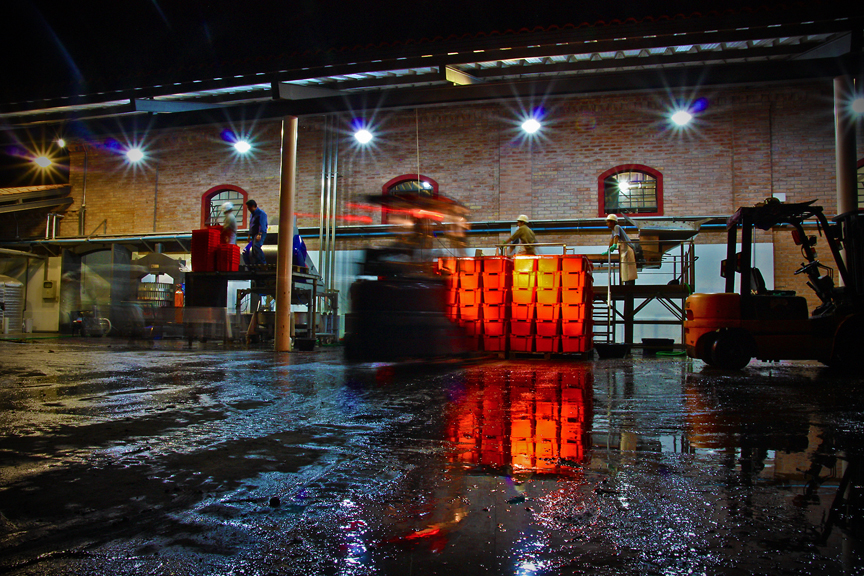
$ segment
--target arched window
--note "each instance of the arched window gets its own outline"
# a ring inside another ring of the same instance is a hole
[[[433,198],[439,197],[439,190],[438,183],[434,180],[421,174],[416,174],[398,176],[385,183],[382,188],[382,193],[385,195],[427,196]],[[382,213],[382,223],[389,223],[388,214],[385,209]]]
[[[202,199],[202,225],[206,226],[222,224],[222,214],[221,207],[225,202],[230,201],[235,205],[235,215],[237,219],[238,228],[247,228],[247,210],[245,205],[248,195],[246,191],[234,185],[219,185],[213,187],[203,194]]]
[[[660,172],[647,166],[636,164],[627,164],[618,166],[606,171],[598,177],[599,197],[599,214],[602,218],[608,214],[631,214],[643,216],[657,216],[663,214],[663,178]]]

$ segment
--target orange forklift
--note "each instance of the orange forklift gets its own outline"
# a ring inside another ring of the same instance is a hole
[[[815,200],[803,203],[784,203],[770,198],[765,204],[739,208],[727,221],[727,257],[722,264],[721,274],[725,279],[725,293],[690,295],[685,304],[685,342],[688,355],[721,369],[742,369],[754,358],[767,361],[786,359],[814,359],[831,366],[852,368],[864,365],[864,243],[863,209],[842,214],[829,223],[820,206],[813,206]],[[810,315],[806,299],[793,291],[767,290],[760,271],[752,265],[751,253],[754,229],[768,230],[780,225],[791,225],[793,242],[801,247],[804,262],[795,273],[808,276],[807,284],[822,301]],[[819,261],[816,248],[817,237],[805,234],[804,223],[814,221],[833,258],[834,269]],[[737,252],[739,227],[741,231],[741,251]],[[740,281],[740,291],[735,293],[736,273]],[[839,286],[834,279],[835,269],[841,281]]]

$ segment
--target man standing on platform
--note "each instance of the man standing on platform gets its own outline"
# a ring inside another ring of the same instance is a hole
[[[251,213],[249,228],[249,242],[244,250],[243,255],[244,263],[248,266],[253,266],[264,265],[266,262],[262,248],[268,227],[267,215],[263,210],[259,208],[255,200],[251,199],[245,203]]]

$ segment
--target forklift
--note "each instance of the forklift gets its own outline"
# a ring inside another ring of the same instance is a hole
[[[839,215],[829,223],[820,206],[814,206],[815,200],[802,203],[784,203],[772,198],[753,207],[740,207],[727,221],[727,256],[721,266],[721,276],[725,278],[725,293],[693,294],[686,300],[684,329],[687,354],[717,368],[738,370],[743,368],[754,358],[765,361],[815,359],[829,366],[850,369],[862,365],[864,346],[864,231],[862,209]],[[795,274],[808,276],[807,284],[821,301],[811,315],[808,310],[807,300],[793,291],[767,289],[760,271],[753,266],[751,252],[755,227],[766,231],[781,225],[792,226],[792,240],[800,247],[804,261]],[[820,261],[816,248],[817,236],[807,236],[803,224],[814,222],[819,235],[823,237],[833,260],[833,268]],[[738,232],[741,228],[741,251],[737,252]],[[736,273],[740,289],[735,293]],[[835,269],[841,282],[835,282]]]

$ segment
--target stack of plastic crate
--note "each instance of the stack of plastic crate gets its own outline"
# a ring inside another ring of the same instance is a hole
[[[581,353],[592,349],[593,345],[592,308],[592,265],[588,259],[580,255],[566,255],[561,257],[561,344],[563,353]]]
[[[511,259],[501,256],[481,258],[481,263],[483,338],[483,349],[487,351],[496,351],[503,352],[507,350],[507,340],[509,332],[509,327],[511,296],[511,283],[513,263]]]
[[[216,270],[216,251],[220,243],[221,231],[221,227],[217,226],[214,226],[192,231],[191,254],[192,266],[192,270],[196,272],[211,272]]]
[[[472,347],[479,346],[482,336],[482,296],[480,266],[480,260],[469,257],[456,258],[458,289],[458,322],[463,328],[466,334],[473,343]]]
[[[535,351],[555,353],[560,352],[561,340],[561,255],[545,255],[537,258],[536,318],[535,329]]]
[[[446,288],[446,307],[445,311],[447,318],[454,322],[458,322],[459,318],[458,295],[459,294],[458,287],[457,262],[456,258],[452,258],[438,257],[437,273],[443,277]]]
[[[219,244],[216,250],[215,257],[215,265],[216,271],[238,271],[240,259],[240,247],[235,244],[226,244]]]
[[[524,256],[516,256],[513,261],[512,284],[512,294],[509,347],[510,351],[521,352],[534,352],[534,325],[536,302],[537,256]]]

